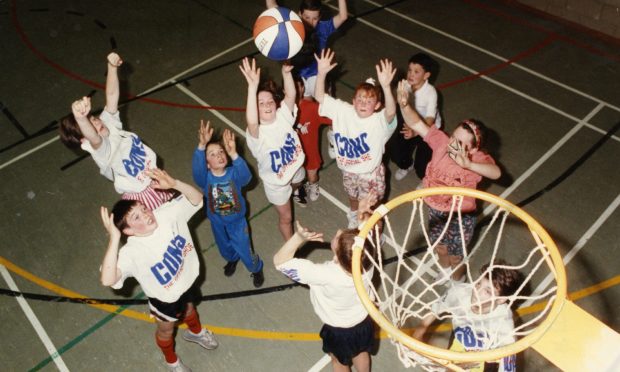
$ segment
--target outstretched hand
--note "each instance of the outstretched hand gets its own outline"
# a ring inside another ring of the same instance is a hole
[[[247,82],[249,87],[254,89],[258,89],[258,86],[260,82],[260,68],[257,68],[255,59],[252,59],[250,63],[249,57],[245,57],[242,62],[242,63],[239,67]]]
[[[213,128],[210,127],[210,121],[205,122],[201,118],[200,125],[198,132],[198,139],[199,143],[198,147],[203,150],[206,148],[207,143],[211,140],[213,133]]]
[[[237,155],[235,137],[234,133],[230,130],[226,128],[223,134],[223,142],[225,149],[227,153],[231,158]]]
[[[404,79],[398,82],[397,91],[397,102],[401,108],[402,108],[408,105],[409,96],[409,92],[407,88],[408,82]]]
[[[290,63],[287,61],[285,61],[282,65],[282,74],[291,73],[294,68],[294,66]]]
[[[102,206],[100,209],[100,213],[103,225],[110,236],[110,239],[116,239],[116,240],[120,239],[121,234],[119,230],[114,223],[114,215],[108,212],[107,208]]]
[[[117,53],[113,52],[107,56],[107,60],[110,65],[114,67],[119,67],[122,65],[123,61],[119,55]]]
[[[469,157],[468,148],[462,145],[459,141],[455,139],[449,144],[447,148],[448,154],[459,166],[465,169],[469,169],[470,165],[471,165],[471,161]]]
[[[378,196],[375,190],[371,190],[366,196],[359,201],[357,213],[358,213],[358,219],[361,221],[366,220],[366,216],[367,217],[373,213],[373,207],[377,204],[378,200]]]
[[[318,73],[326,74],[334,68],[338,63],[332,63],[335,53],[331,49],[327,48],[327,49],[322,50],[320,56],[316,54],[314,55],[317,62]]]
[[[71,108],[72,106],[72,112],[75,118],[78,119],[87,117],[90,112],[91,108],[91,98],[86,96],[82,98],[73,102]]]
[[[161,189],[163,190],[168,189],[172,189],[176,187],[176,180],[172,177],[165,171],[157,168],[148,170],[144,173],[154,181],[151,184],[151,186],[156,189]]]
[[[297,233],[302,237],[304,241],[314,241],[323,242],[323,233],[320,233],[309,230],[309,229],[302,226],[299,221],[296,221]]]
[[[400,132],[406,140],[413,138],[418,135],[417,134],[414,130],[406,126],[402,126],[404,127],[400,130]]]
[[[380,84],[383,88],[389,88],[390,84],[394,77],[397,69],[393,67],[393,62],[387,59],[384,59],[379,61],[380,62],[376,66],[377,77]]]

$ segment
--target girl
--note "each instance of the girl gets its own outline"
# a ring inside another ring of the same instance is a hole
[[[470,119],[462,121],[450,136],[438,129],[433,124],[429,127],[413,108],[409,104],[406,86],[407,82],[403,80],[398,83],[397,98],[406,125],[419,134],[430,147],[433,152],[431,160],[427,167],[423,183],[423,187],[451,186],[471,188],[475,189],[483,177],[495,180],[501,176],[501,171],[491,156],[481,150],[483,139],[481,125]],[[475,211],[476,207],[474,198],[464,197],[461,207],[461,220],[464,230],[465,242],[461,242],[461,234],[458,218],[453,216],[441,242],[436,247],[440,265],[444,268],[453,270],[452,279],[458,281],[463,277],[465,269],[464,265],[459,265],[463,259],[462,247],[468,244],[473,234],[476,221]],[[437,240],[447,222],[452,203],[452,197],[448,195],[437,195],[423,199],[429,207],[429,221],[430,237],[433,242]]]
[[[276,99],[274,81],[268,81],[259,87],[260,79],[260,71],[253,58],[251,64],[248,58],[244,58],[240,69],[248,84],[246,115],[247,126],[246,133],[247,145],[251,152],[258,162],[258,173],[263,182],[268,201],[275,205],[279,218],[279,230],[286,241],[293,235],[292,216],[290,197],[294,188],[298,189],[305,177],[303,165],[305,157],[299,138],[294,128],[297,107],[295,103],[296,92],[295,86],[291,72],[293,67],[285,64],[281,67],[284,84],[284,98],[281,105]]]
[[[91,114],[91,102],[89,97],[85,97],[72,103],[72,114],[62,119],[60,126],[60,138],[65,145],[70,148],[81,148],[90,153],[93,159],[100,169],[101,174],[113,182],[117,192],[121,194],[123,200],[138,200],[152,211],[173,197],[174,192],[151,187],[152,180],[146,173],[149,169],[157,168],[156,161],[157,156],[136,134],[123,130],[118,110],[119,90],[118,68],[123,62],[117,53],[110,53],[107,57],[108,65],[106,83],[106,106],[98,118]]]
[[[376,67],[377,75],[381,88],[377,87],[373,81],[361,83],[356,89],[352,104],[333,98],[325,93],[325,76],[338,64],[332,63],[334,52],[328,49],[321,52],[320,58],[317,55],[318,69],[315,96],[320,105],[319,115],[331,118],[337,152],[336,161],[343,174],[343,183],[349,199],[350,209],[347,215],[350,229],[358,226],[357,212],[359,201],[371,191],[375,190],[379,199],[383,198],[385,191],[385,170],[382,159],[386,143],[396,128],[396,106],[390,85],[396,71],[390,60],[381,60]],[[385,97],[385,108],[379,111],[382,106],[382,92]]]

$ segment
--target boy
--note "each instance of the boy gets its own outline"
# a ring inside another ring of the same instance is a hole
[[[414,93],[414,102],[415,110],[429,126],[434,124],[437,128],[441,128],[442,122],[438,109],[438,97],[436,89],[429,81],[436,70],[436,61],[426,54],[418,53],[409,58],[407,74],[408,91]],[[421,179],[425,176],[426,167],[432,157],[432,151],[419,135],[405,125],[403,121],[399,121],[398,126],[399,134],[395,134],[388,143],[391,158],[398,168],[395,173],[395,180],[403,180],[411,169],[415,169],[417,176]],[[416,153],[414,161],[413,157],[414,149]]]
[[[223,135],[223,146],[219,143],[212,140],[213,131],[209,122],[205,123],[201,120],[199,131],[199,144],[193,155],[192,168],[194,181],[203,190],[207,204],[205,210],[211,226],[220,254],[228,262],[224,267],[224,274],[229,277],[235,273],[237,263],[241,259],[253,278],[254,287],[261,287],[264,281],[262,260],[256,255],[252,253],[248,226],[246,218],[246,204],[241,189],[249,183],[252,176],[245,160],[236,152],[235,136],[230,130],[226,129]],[[232,166],[228,166],[227,153],[232,160]]]
[[[513,295],[519,287],[521,280],[520,273],[502,260],[496,260],[493,265],[487,264],[482,267],[480,276],[473,284],[455,283],[451,286],[440,300],[432,304],[431,311],[422,321],[421,325],[415,330],[413,336],[418,339],[422,340],[429,326],[445,312],[452,320],[452,327],[454,334],[454,339],[449,350],[465,351],[494,349],[515,342],[513,314],[508,303],[509,296]],[[480,363],[469,371],[482,371],[494,367],[499,371],[516,371],[516,359],[514,354],[495,362]]]
[[[135,277],[147,296],[151,314],[157,321],[156,342],[164,354],[168,368],[172,371],[191,371],[178,357],[174,350],[174,334],[176,322],[181,319],[189,326],[183,336],[185,340],[196,343],[206,349],[216,349],[218,343],[211,331],[202,328],[193,302],[199,298],[199,286],[196,282],[199,272],[199,258],[187,225],[188,220],[202,207],[202,193],[193,187],[173,178],[164,171],[158,169],[149,170],[147,175],[154,180],[155,187],[159,189],[175,189],[182,194],[153,211],[147,209],[140,201],[122,200],[116,203],[110,215],[106,207],[101,207],[101,217],[104,225],[110,236],[109,243],[101,267],[101,284],[117,289],[121,288],[126,277]],[[121,234],[127,236],[126,244],[119,249]]]

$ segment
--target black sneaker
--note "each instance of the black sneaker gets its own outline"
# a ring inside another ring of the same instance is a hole
[[[225,276],[229,277],[233,275],[235,273],[238,260],[236,261],[231,261],[227,263],[224,267],[224,272]]]
[[[305,208],[307,204],[305,189],[302,185],[301,187],[297,188],[293,193],[293,201],[299,206],[303,208]]]
[[[253,279],[253,285],[257,288],[261,287],[263,285],[264,281],[264,278],[263,271],[261,268],[261,270],[255,273],[252,273],[251,276]]]

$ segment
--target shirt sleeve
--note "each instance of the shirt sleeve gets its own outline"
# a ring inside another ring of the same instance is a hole
[[[324,95],[323,103],[319,105],[319,115],[326,117],[332,120],[334,120],[336,116],[338,109],[339,104],[338,100],[332,97],[327,94]]]
[[[232,164],[233,168],[234,176],[233,176],[235,183],[242,187],[246,186],[252,179],[252,175],[246,161],[240,156],[238,156],[237,159],[233,160]]]
[[[435,126],[430,126],[427,135],[423,139],[429,146],[433,150],[440,148],[441,146],[445,146],[449,143],[449,138],[447,134],[440,130]]]
[[[102,122],[109,128],[112,126],[119,130],[122,130],[122,123],[120,119],[120,116],[119,111],[113,114],[109,113],[105,108],[100,115],[99,117]]]
[[[204,190],[207,184],[207,173],[208,171],[206,163],[206,158],[205,151],[200,149],[196,148],[193,155],[192,162],[192,172],[193,178],[195,183]]]
[[[101,174],[111,181],[114,181],[114,177],[110,163],[111,162],[112,152],[111,145],[109,137],[101,137],[102,139],[101,145],[96,149],[93,148],[91,144],[87,141],[82,142],[81,147],[83,150],[89,152],[91,156],[99,168]]]
[[[322,274],[325,272],[324,265],[314,263],[305,259],[294,258],[277,266],[276,268],[292,280],[301,284],[316,285],[323,285],[328,283],[328,276]]]
[[[202,208],[204,197],[197,205],[193,205],[183,194],[171,200],[168,204],[165,204],[165,208],[170,208],[173,210],[169,213],[186,222],[198,211]]]
[[[119,252],[119,255],[117,261],[117,267],[121,272],[121,278],[115,283],[110,288],[117,289],[122,289],[124,282],[127,278],[132,277],[135,270],[135,264],[125,252],[124,246]]]

